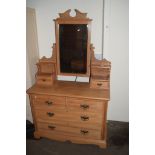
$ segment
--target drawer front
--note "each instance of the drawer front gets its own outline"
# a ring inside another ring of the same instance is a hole
[[[78,127],[82,127],[94,129],[100,130],[102,127],[103,120],[103,116],[102,113],[97,113],[81,112],[69,112],[68,115],[68,122],[69,126]]]
[[[98,114],[100,115],[93,113],[95,114],[89,113],[75,113],[69,112],[68,117],[68,125],[74,127],[81,127],[93,129],[100,130],[102,128],[103,118],[102,114]]]
[[[73,98],[67,98],[67,103],[68,111],[73,112],[88,112],[101,113],[103,110],[104,105],[104,101],[98,100],[85,99]]]
[[[82,138],[100,139],[101,139],[101,131],[99,130],[94,130],[86,128],[76,128],[64,126],[56,125],[52,123],[53,124],[49,123],[45,123],[39,122],[37,123],[38,127],[38,131],[47,132],[49,132],[49,134],[53,135],[57,134],[69,136],[72,136],[77,137],[75,136]]]
[[[48,79],[43,77],[38,79],[37,80],[37,84],[42,85],[52,85],[53,84],[53,80],[52,79]]]
[[[67,122],[68,118],[67,112],[61,112],[53,110],[46,110],[48,111],[42,110],[35,110],[35,116],[37,121],[43,121],[50,122],[59,123],[63,124],[63,122]]]
[[[102,122],[102,117],[103,119],[102,113],[97,113],[83,112],[68,112],[68,120],[77,121],[78,122],[82,122],[86,123],[87,122],[94,123],[98,123]]]
[[[91,80],[90,85],[91,88],[104,89],[109,89],[109,81],[95,80]]]
[[[61,110],[66,111],[65,98],[65,97],[49,96],[45,96],[37,95],[36,97],[35,95],[33,102],[34,100],[33,105],[35,109],[50,110],[56,110],[54,111],[58,110]]]
[[[42,63],[38,64],[40,65],[40,72],[43,73],[53,73],[55,70],[54,64],[50,63]]]
[[[93,76],[97,76],[102,77],[103,80],[109,80],[110,78],[110,69],[108,68],[95,68],[95,67],[91,69],[91,75]]]

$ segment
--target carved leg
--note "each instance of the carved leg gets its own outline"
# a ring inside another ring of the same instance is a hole
[[[107,148],[107,143],[106,142],[104,143],[98,145],[98,146],[103,149]]]

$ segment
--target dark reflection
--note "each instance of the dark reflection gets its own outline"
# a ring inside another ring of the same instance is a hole
[[[87,65],[87,28],[87,24],[60,24],[59,27],[59,38],[60,56],[60,71],[63,73],[79,73],[84,74],[86,73]]]

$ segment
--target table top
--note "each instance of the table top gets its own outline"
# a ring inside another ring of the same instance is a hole
[[[89,83],[77,82],[59,81],[55,81],[53,85],[52,86],[48,86],[34,85],[30,88],[27,91],[28,94],[40,94],[49,95],[62,96],[75,97],[88,98],[93,99],[110,100],[110,90],[105,89],[96,89],[90,88],[90,84]]]

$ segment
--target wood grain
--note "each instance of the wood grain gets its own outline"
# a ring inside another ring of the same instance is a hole
[[[68,99],[67,97],[67,102],[68,110],[74,112],[78,112],[76,111],[81,112],[95,112],[96,114],[96,111],[101,112],[102,112],[102,108],[104,103],[105,102],[101,100],[85,99],[77,98],[73,98],[69,97]]]
[[[52,123],[53,124],[49,123],[44,123],[38,122],[38,131],[45,132],[49,132],[50,135],[61,134],[68,136],[72,136],[71,135],[78,137],[85,138],[97,139],[101,139],[101,135],[99,131],[98,133],[98,130],[94,130],[87,128],[79,128],[64,126],[56,125]]]
[[[83,13],[78,10],[75,10],[77,16],[73,17],[70,16],[70,10],[65,11],[67,12],[59,13],[60,17],[54,20],[55,22],[55,26],[56,44],[53,44],[53,53],[51,58],[42,57],[39,61],[37,65],[38,67],[38,71],[36,75],[36,84],[27,90],[30,100],[32,112],[35,128],[34,136],[38,139],[41,137],[45,137],[51,139],[62,141],[68,140],[74,143],[87,144],[93,144],[97,145],[102,148],[106,148],[107,128],[106,124],[107,114],[108,101],[110,100],[110,77],[111,63],[105,59],[101,60],[96,60],[94,53],[94,48],[92,44],[90,44],[91,36],[91,19],[88,18],[86,13]],[[87,58],[87,72],[85,75],[81,74],[65,74],[60,72],[59,47],[59,24],[87,24],[88,26]],[[61,75],[67,75],[86,76],[90,77],[90,82],[88,83],[75,82],[59,81],[55,79],[58,74]],[[52,77],[53,74],[56,77]]]
[[[90,83],[90,88],[103,89],[109,89],[110,88],[110,84],[108,80],[104,80],[95,78],[91,78]]]
[[[35,132],[35,136],[36,138],[45,137],[51,139],[62,141],[66,141],[68,140],[72,142],[72,143],[87,144],[93,144],[97,145],[101,148],[106,148],[107,146],[106,140],[99,140],[86,138],[82,137],[84,138],[73,136],[75,135],[64,135],[63,133],[59,134],[56,134],[52,135],[54,134],[49,134],[49,132],[45,132],[44,130],[42,131],[37,131]]]
[[[35,94],[48,95],[61,96],[76,97],[86,99],[93,99],[106,100],[110,100],[110,90],[104,90],[90,89],[90,87],[89,83],[72,82],[64,81],[55,81],[53,85],[51,86],[41,86],[35,85],[33,86],[29,89],[27,91],[28,94]]]

